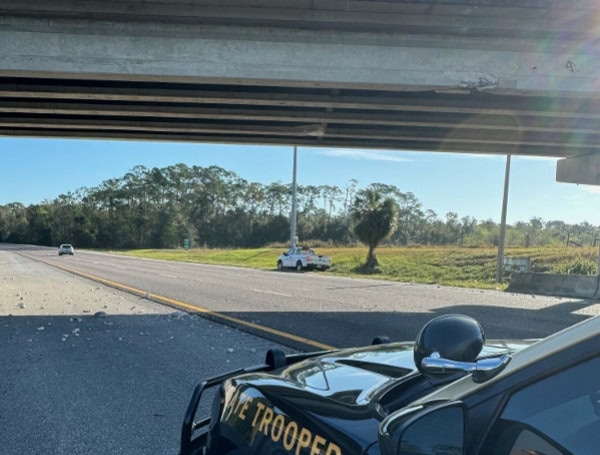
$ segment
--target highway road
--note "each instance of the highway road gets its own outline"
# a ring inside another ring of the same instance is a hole
[[[116,290],[21,256],[0,243],[0,455],[33,455],[116,454],[130,455],[177,454],[182,420],[194,386],[207,377],[263,362],[266,349],[278,348],[290,349],[267,340]],[[202,408],[202,415],[209,411],[210,395]]]
[[[317,272],[306,273],[270,271],[136,258],[95,252],[79,251],[73,256],[58,257],[55,249],[36,248],[22,253],[45,263],[107,280],[183,306],[183,310],[209,312],[218,319],[219,315],[257,325],[249,327],[242,322],[242,327],[254,333],[300,349],[355,346],[369,343],[374,336],[387,335],[393,340],[413,339],[422,325],[436,314],[460,313],[472,316],[481,322],[489,338],[532,338],[544,336],[600,312],[595,301],[519,294],[367,279],[350,279]],[[222,320],[235,325],[236,321]]]
[[[325,345],[344,346],[368,343],[373,335],[386,334],[393,339],[412,339],[424,322],[436,314],[458,312],[469,314],[481,320],[490,337],[538,337],[598,313],[597,302],[486,291],[335,277],[325,273],[278,272],[139,259],[79,250],[73,257],[58,257],[56,249],[0,245],[0,452],[4,454],[177,454],[181,421],[194,384],[207,377],[263,361],[265,350],[278,346],[291,353],[294,346],[306,350]],[[192,313],[209,314],[226,325],[175,309],[179,307]],[[111,288],[73,273],[110,281]],[[170,301],[170,307],[152,301],[158,298]],[[113,287],[128,287],[128,294]],[[254,334],[237,330],[238,325]]]

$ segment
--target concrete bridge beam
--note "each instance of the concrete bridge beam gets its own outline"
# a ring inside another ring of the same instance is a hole
[[[99,78],[174,81],[225,82],[245,84],[262,83],[287,85],[375,88],[379,87],[412,90],[436,89],[449,91],[473,89],[522,94],[565,93],[584,96],[595,91],[600,84],[600,62],[586,44],[545,46],[532,40],[503,38],[478,38],[396,34],[356,33],[341,31],[310,31],[275,28],[148,23],[128,23],[61,18],[46,20],[18,17],[0,18],[0,76],[76,76],[80,78]]]

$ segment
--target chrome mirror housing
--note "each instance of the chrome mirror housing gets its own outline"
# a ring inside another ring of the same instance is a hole
[[[423,372],[429,374],[444,374],[460,372],[468,373],[472,374],[473,380],[478,383],[484,382],[492,378],[502,371],[507,366],[511,359],[511,355],[505,354],[499,357],[482,359],[472,362],[462,362],[442,358],[436,351],[429,356],[423,359],[420,366]]]

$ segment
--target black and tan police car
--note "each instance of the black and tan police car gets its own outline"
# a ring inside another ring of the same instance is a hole
[[[352,455],[587,455],[600,454],[600,317],[591,318],[542,340],[486,342],[482,328],[474,319],[460,315],[445,315],[432,320],[423,327],[414,343],[388,343],[379,338],[369,347],[287,356],[280,351],[268,351],[265,364],[209,379],[196,387],[185,415],[182,428],[181,454]],[[213,387],[217,389],[209,416],[196,420],[195,415],[204,392]]]

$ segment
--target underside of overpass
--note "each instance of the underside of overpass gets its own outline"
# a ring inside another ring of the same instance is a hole
[[[593,100],[553,97],[522,97],[478,92],[450,94],[433,91],[420,92],[269,86],[249,86],[213,84],[184,84],[128,81],[4,78],[0,82],[0,134],[11,136],[73,137],[266,144],[291,144],[311,146],[379,148],[412,150],[567,156],[600,152],[600,102]]]
[[[0,136],[97,138],[399,149],[403,150],[519,154],[564,157],[600,153],[600,97],[597,92],[598,46],[594,1],[443,1],[261,0],[111,1],[38,0],[23,2],[0,0]]]

